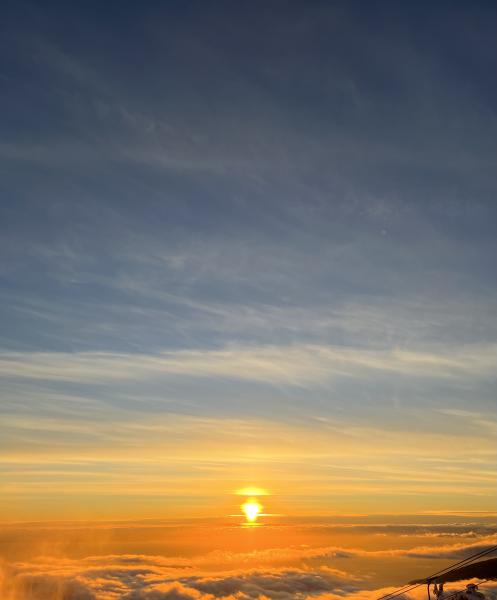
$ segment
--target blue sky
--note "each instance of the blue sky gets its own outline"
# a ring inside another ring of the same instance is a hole
[[[1,100],[1,269],[3,406],[7,455],[76,445],[82,453],[101,446],[103,453],[121,447],[130,423],[159,421],[168,432],[179,419],[190,419],[191,437],[200,440],[199,418],[215,430],[260,422],[317,435],[383,437],[424,432],[448,438],[442,444],[493,467],[488,458],[495,429],[496,304],[495,103],[495,4],[491,2],[184,2],[155,3],[10,3],[2,23]],[[382,461],[400,442],[391,437]],[[114,426],[97,434],[99,423]]]

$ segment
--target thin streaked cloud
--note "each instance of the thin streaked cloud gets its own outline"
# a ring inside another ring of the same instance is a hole
[[[324,346],[250,347],[233,347],[221,350],[165,352],[159,355],[100,353],[3,353],[0,357],[0,375],[20,379],[42,379],[79,382],[99,382],[117,380],[140,380],[151,376],[174,375],[188,377],[231,378],[278,385],[296,385],[307,386],[324,382],[335,377],[368,376],[376,372],[408,377],[441,378],[487,377],[492,376],[497,366],[497,346],[478,345],[459,349],[445,348],[437,352],[396,349],[387,352]]]

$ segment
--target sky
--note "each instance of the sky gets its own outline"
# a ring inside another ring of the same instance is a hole
[[[8,533],[14,522],[198,519],[234,519],[247,487],[260,487],[266,522],[350,515],[376,515],[381,524],[403,515],[460,515],[488,515],[495,512],[497,327],[496,103],[495,3],[487,0],[426,2],[300,1],[33,2],[6,2],[0,27],[0,331],[0,518]],[[209,598],[209,589],[190,591],[126,591],[130,599]],[[67,598],[93,600],[93,587]],[[317,587],[309,597],[331,590]]]

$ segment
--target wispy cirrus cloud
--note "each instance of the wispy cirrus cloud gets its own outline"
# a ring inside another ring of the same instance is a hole
[[[175,352],[168,351],[154,355],[101,352],[54,353],[43,352],[7,353],[0,354],[0,375],[8,378],[82,382],[101,382],[119,380],[139,380],[154,376],[174,376],[239,379],[279,385],[304,385],[320,384],[336,377],[387,374],[397,376],[435,378],[487,377],[493,374],[497,365],[497,346],[479,344],[460,348],[444,348],[420,351],[397,349],[382,351],[332,346],[305,345],[250,347],[233,346],[219,350],[182,350]]]

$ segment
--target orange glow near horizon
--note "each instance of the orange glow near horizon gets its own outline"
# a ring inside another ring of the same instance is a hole
[[[250,486],[252,487],[247,487],[237,490],[235,494],[249,497],[264,496],[269,495],[268,491],[264,488],[256,487]]]

